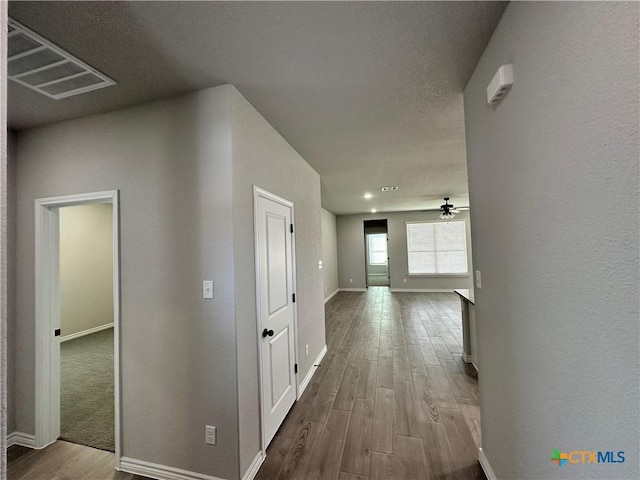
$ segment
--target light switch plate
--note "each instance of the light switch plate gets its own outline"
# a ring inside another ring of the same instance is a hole
[[[482,284],[481,273],[479,270],[475,272],[476,282],[476,287],[480,289],[482,288]]]
[[[214,290],[213,281],[208,280],[204,280],[206,281],[203,281],[203,298],[206,299],[213,299],[214,297]]]

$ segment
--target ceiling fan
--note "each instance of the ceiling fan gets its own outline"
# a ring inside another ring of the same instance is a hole
[[[455,215],[455,213],[459,213],[459,211],[454,209],[454,205],[448,203],[450,197],[444,197],[444,199],[445,203],[439,207],[441,212],[440,218],[444,220],[448,220],[452,219]]]
[[[437,208],[431,208],[420,210],[422,212],[444,212],[444,207],[446,206],[451,214],[456,214],[465,211],[469,211],[471,207],[454,207],[454,205],[448,203],[451,197],[444,197],[445,204]]]
[[[459,213],[464,210],[469,210],[469,207],[463,207],[456,209],[453,204],[449,204],[450,197],[444,197],[445,203],[439,207],[441,212],[440,218],[444,220],[450,220],[454,218],[455,214]]]

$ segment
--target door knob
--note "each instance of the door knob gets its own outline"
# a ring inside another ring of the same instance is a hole
[[[273,330],[269,330],[265,328],[262,333],[262,337],[264,338],[268,336],[272,336],[274,335],[274,331]]]

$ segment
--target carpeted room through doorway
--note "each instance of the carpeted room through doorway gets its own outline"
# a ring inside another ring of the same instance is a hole
[[[114,452],[114,365],[113,361],[114,339],[113,327],[99,332],[66,341],[60,344],[61,379],[61,439],[67,441]]]

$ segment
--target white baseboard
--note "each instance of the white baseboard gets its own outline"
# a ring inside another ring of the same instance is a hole
[[[8,435],[7,440],[7,447],[10,447],[14,445],[18,445],[30,448],[35,449],[35,436],[33,435],[20,432],[13,432]]]
[[[337,289],[327,297],[324,299],[324,303],[326,303],[337,294],[340,290],[341,289]]]
[[[396,292],[419,293],[454,293],[454,289],[423,289],[401,288],[390,288],[390,292]]]
[[[120,470],[125,472],[148,477],[160,480],[224,480],[220,478],[167,466],[126,457],[122,457],[120,463]]]
[[[252,463],[243,476],[241,480],[253,480],[263,462],[265,458],[263,455],[262,451],[259,451],[254,459]]]
[[[325,345],[315,360],[312,367],[309,370],[307,374],[298,387],[298,394],[297,399],[300,399],[306,388],[310,382],[318,367],[315,365],[319,365],[327,352],[327,346]]]
[[[339,288],[339,291],[354,292],[365,292],[366,290],[366,288]]]
[[[497,478],[491,467],[485,454],[482,448],[479,448],[479,455],[478,460],[480,464],[482,469],[486,476],[488,480],[497,480]]]
[[[100,331],[106,330],[114,327],[114,323],[107,324],[96,327],[90,329],[60,337],[60,342],[62,342],[70,340],[91,334],[96,333]]]
[[[478,371],[478,367],[477,366],[473,361],[472,355],[469,355],[463,352],[461,356],[463,361],[468,364],[470,364],[474,367],[476,371]]]

